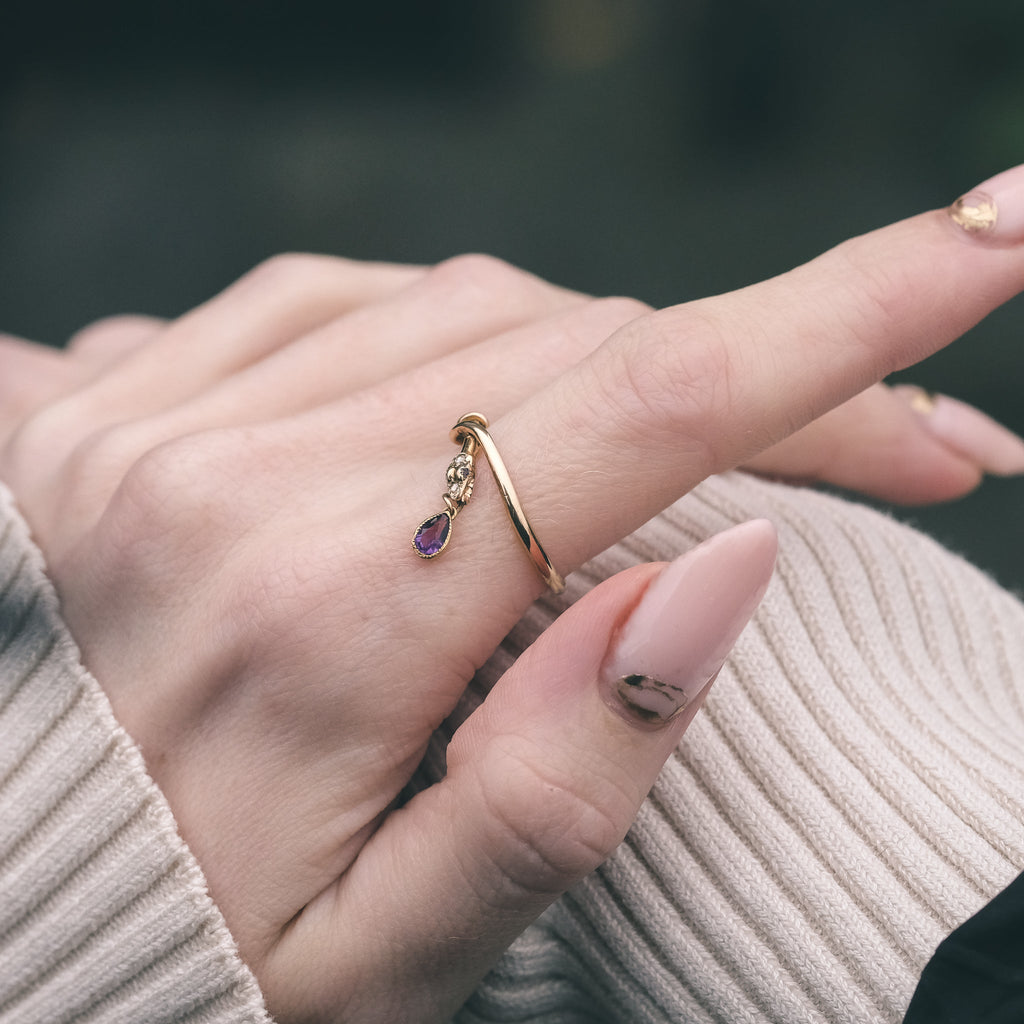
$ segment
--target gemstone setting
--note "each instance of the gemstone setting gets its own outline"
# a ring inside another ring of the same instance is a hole
[[[452,515],[446,511],[432,516],[422,522],[415,533],[412,543],[415,551],[422,558],[428,559],[436,557],[444,550],[450,540],[452,521]]]

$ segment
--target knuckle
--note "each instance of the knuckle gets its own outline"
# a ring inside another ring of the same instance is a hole
[[[132,314],[119,314],[101,318],[85,325],[72,334],[67,343],[66,348],[69,352],[78,354],[104,348],[108,345],[119,341],[132,334],[140,334],[147,330],[155,330],[157,322],[150,318]]]
[[[285,565],[261,529],[266,514],[257,466],[258,457],[243,428],[223,428],[162,441],[135,458],[102,504],[88,545],[90,603],[130,619],[134,609],[158,609],[171,628],[188,628],[198,643],[196,657],[215,649],[219,676],[225,680],[252,657],[264,618],[275,623],[294,610],[295,588],[282,587],[272,576],[296,575],[300,569]],[[116,451],[119,441],[114,431],[110,438],[97,440],[94,456]],[[283,643],[293,643],[296,638],[281,627],[275,635]],[[216,647],[203,644],[212,637]]]
[[[454,256],[432,267],[423,279],[421,285],[434,301],[448,302],[455,310],[472,311],[486,310],[494,330],[503,322],[510,325],[549,314],[581,301],[583,297],[551,284],[496,257],[477,253]]]
[[[59,398],[35,410],[15,428],[3,447],[2,463],[5,480],[20,491],[32,491],[47,478],[59,477],[70,448],[80,443],[76,438],[89,436],[73,397]]]
[[[115,535],[118,543],[137,562],[151,561],[163,566],[176,552],[198,554],[223,541],[224,535],[243,529],[238,502],[244,468],[244,453],[229,431],[211,431],[160,443],[132,461],[112,495],[101,524]],[[86,454],[92,458],[117,459],[119,443],[114,430],[110,439],[100,439],[98,448]]]
[[[684,314],[674,310],[671,319],[655,314],[633,319],[614,335],[607,360],[597,369],[595,387],[589,390],[605,416],[613,417],[634,443],[671,444],[687,452],[688,457],[705,475],[722,467],[718,439],[726,433],[722,427],[734,410],[739,357],[727,327],[707,312],[689,311]]]
[[[510,749],[496,761],[483,784],[484,800],[495,831],[493,863],[503,890],[514,899],[523,894],[551,896],[560,893],[600,865],[623,839],[635,808],[624,814],[616,814],[620,801],[605,789],[602,800],[592,799],[571,781],[546,768],[542,753]]]
[[[439,263],[430,270],[427,276],[432,285],[462,292],[490,294],[527,279],[528,275],[498,257],[479,253],[468,253],[452,257]]]
[[[52,450],[52,443],[56,435],[52,404],[37,411],[19,424],[5,442],[3,450],[3,466],[5,479],[13,485],[20,486],[32,468],[50,464],[45,454]]]
[[[578,361],[582,356],[594,352],[612,335],[632,320],[649,312],[650,308],[638,300],[621,297],[605,297],[607,298],[588,299],[558,316],[547,339],[547,355],[566,367]]]
[[[61,487],[64,505],[90,505],[95,500],[94,495],[121,477],[137,456],[138,440],[132,425],[113,425],[97,429],[78,441],[68,453],[61,466]]]
[[[333,273],[339,264],[345,262],[332,257],[313,254],[288,252],[273,255],[255,266],[237,282],[237,287],[248,290],[283,292],[288,293],[304,291],[312,280],[320,280],[325,273]]]
[[[580,309],[573,308],[561,318],[567,332],[586,343],[583,347],[587,350],[593,350],[632,321],[651,312],[650,307],[638,300],[625,297],[604,297],[586,301]]]
[[[600,317],[614,330],[642,316],[652,313],[652,307],[638,299],[626,296],[609,296],[596,299],[591,303]]]

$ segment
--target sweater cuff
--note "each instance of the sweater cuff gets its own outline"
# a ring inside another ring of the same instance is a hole
[[[210,898],[200,868],[178,834],[169,806],[147,773],[140,752],[115,719],[99,684],[81,665],[79,653],[59,615],[57,597],[44,572],[43,560],[5,487],[0,484],[0,965],[0,1022],[125,1021],[208,1023],[269,1022],[256,981],[241,960],[223,919]]]

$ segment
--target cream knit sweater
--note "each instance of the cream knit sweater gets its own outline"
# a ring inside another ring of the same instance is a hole
[[[707,482],[667,512],[571,577],[566,595],[538,602],[484,669],[446,732],[439,733],[424,765],[424,782],[442,772],[445,739],[498,675],[559,611],[600,579],[638,560],[667,558],[740,520],[766,515],[780,531],[780,565],[767,597],[621,848],[604,867],[565,896],[515,944],[459,1014],[459,1022],[778,1022],[898,1022],[938,941],[1007,885],[1024,867],[1024,606],[974,569],[921,535],[856,505],[732,473]],[[98,685],[81,666],[27,533],[5,492],[0,495],[0,1022],[266,1022],[255,982],[235,953],[230,936],[131,741],[117,726]]]

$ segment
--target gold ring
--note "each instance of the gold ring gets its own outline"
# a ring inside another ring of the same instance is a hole
[[[452,429],[449,437],[462,448],[449,465],[446,475],[448,488],[444,496],[445,510],[422,521],[413,538],[413,548],[422,559],[434,558],[445,550],[450,539],[453,520],[471,498],[475,479],[475,458],[481,450],[488,462],[516,534],[547,586],[557,595],[565,589],[565,581],[552,565],[531,527],[504,463],[488,431],[489,421],[480,413],[466,413]]]

